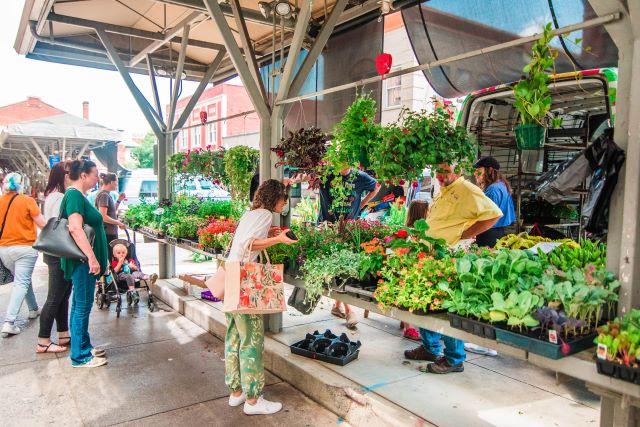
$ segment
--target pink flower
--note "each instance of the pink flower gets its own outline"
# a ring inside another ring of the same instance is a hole
[[[412,183],[412,187],[414,188],[417,188],[418,187],[418,183],[419,182],[415,181]]]

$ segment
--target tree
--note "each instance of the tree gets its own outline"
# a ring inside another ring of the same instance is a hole
[[[155,135],[150,130],[145,136],[143,140],[138,147],[134,148],[131,153],[131,157],[136,160],[138,168],[153,168],[154,162],[154,145],[156,144],[156,140]]]

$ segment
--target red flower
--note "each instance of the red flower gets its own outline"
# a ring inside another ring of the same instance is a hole
[[[402,129],[402,132],[405,133],[409,133],[409,130],[407,129]]]
[[[401,179],[399,182],[400,187],[401,186],[404,186],[405,184],[405,180]]]
[[[418,181],[414,181],[412,184],[413,189],[414,188],[417,188],[418,186]]]
[[[272,279],[276,282],[278,283],[282,281],[283,279],[279,272],[273,271],[272,270],[271,275]]]
[[[248,307],[249,305],[249,297],[248,295],[244,295],[240,297],[240,301],[239,302],[240,306],[244,307]]]
[[[406,230],[402,229],[400,229],[396,234],[397,237],[402,238],[406,238],[408,236],[408,232]]]
[[[362,118],[362,122],[367,122],[367,118],[365,117],[366,118]]]
[[[419,252],[421,253],[417,253],[419,254],[417,255],[419,259],[424,259],[426,257],[426,253],[424,252]]]

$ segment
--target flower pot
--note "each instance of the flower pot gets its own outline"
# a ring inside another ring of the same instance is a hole
[[[516,145],[519,150],[526,150],[539,149],[543,147],[545,138],[546,128],[538,124],[520,124],[515,127]]]

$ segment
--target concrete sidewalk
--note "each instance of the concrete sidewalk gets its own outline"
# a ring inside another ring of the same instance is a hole
[[[116,319],[113,304],[110,311],[94,309],[91,316],[90,329],[93,344],[107,349],[109,365],[94,369],[72,369],[67,353],[36,355],[35,351],[39,320],[22,321],[23,333],[0,341],[0,398],[3,426],[39,426],[43,425],[96,426],[118,425],[155,426],[196,425],[221,426],[254,426],[257,422],[262,426],[330,426],[340,423],[337,417],[275,376],[267,374],[266,397],[284,402],[284,410],[273,416],[248,417],[243,414],[242,407],[230,408],[227,403],[228,392],[224,382],[223,342],[160,303],[161,311],[149,313],[142,301],[140,307],[123,310],[121,319]],[[47,282],[46,267],[39,262],[34,278],[37,300],[41,306],[46,298]],[[0,316],[5,314],[12,285],[0,286]],[[27,308],[23,305],[22,318],[26,318]],[[154,270],[153,265],[145,266],[150,273]]]

